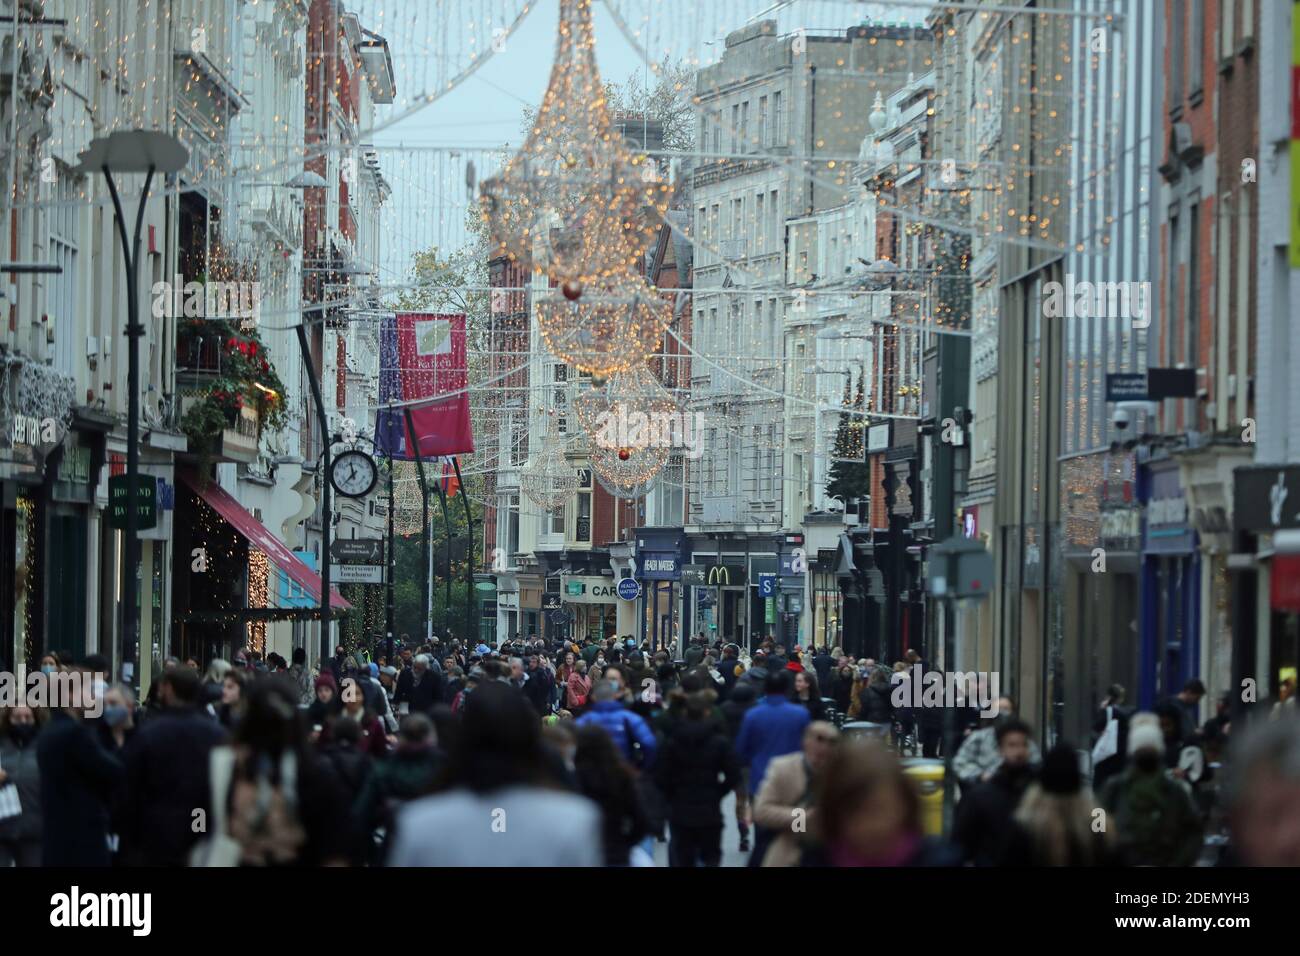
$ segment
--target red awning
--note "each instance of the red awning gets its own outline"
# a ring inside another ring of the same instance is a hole
[[[295,555],[228,493],[215,482],[209,481],[200,488],[196,475],[178,468],[177,474],[194,492],[216,511],[272,563],[283,571],[319,603],[322,585],[320,576]],[[332,608],[343,610],[353,607],[331,586],[330,603]]]

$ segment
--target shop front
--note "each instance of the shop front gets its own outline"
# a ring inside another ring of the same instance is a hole
[[[692,618],[689,609],[682,605],[679,583],[682,579],[684,536],[680,529],[654,528],[637,528],[636,533],[636,578],[641,586],[639,621],[637,641],[649,639],[653,649],[667,648],[676,656],[685,651],[679,638],[690,630]]]
[[[215,658],[230,660],[238,650],[264,648],[266,623],[279,620],[319,620],[322,579],[220,485],[180,469],[175,502],[173,580],[173,637],[168,653],[205,662]],[[349,610],[352,606],[331,586],[330,607],[332,616]],[[297,588],[287,588],[285,581],[291,581]]]
[[[1228,565],[1231,582],[1233,634],[1233,680],[1236,687],[1254,688],[1254,694],[1234,694],[1234,705],[1277,701],[1284,680],[1295,681],[1300,663],[1300,464],[1243,466],[1234,471],[1233,520],[1234,553],[1229,556]]]
[[[1141,590],[1142,633],[1138,705],[1149,710],[1159,699],[1178,693],[1185,681],[1200,674],[1200,566],[1196,532],[1189,519],[1187,502],[1177,462],[1168,459],[1151,462],[1140,471],[1140,488],[1144,509]]]
[[[572,640],[580,644],[587,639],[602,640],[616,633],[618,596],[616,583],[611,576],[594,576],[562,575],[561,580],[561,598],[572,617],[570,633]]]

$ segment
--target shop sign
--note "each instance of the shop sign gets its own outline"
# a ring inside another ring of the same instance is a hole
[[[1154,527],[1175,525],[1180,526],[1186,525],[1187,517],[1187,505],[1184,496],[1152,499],[1148,504],[1148,523]]]
[[[66,447],[57,469],[57,481],[86,485],[90,482],[91,453],[89,448],[76,444]]]
[[[1138,540],[1141,534],[1141,511],[1135,508],[1104,510],[1100,515],[1100,539],[1104,542],[1126,542]]]
[[[1300,466],[1274,466],[1237,468],[1234,472],[1234,499],[1233,520],[1240,530],[1255,532],[1282,529],[1300,528]]]

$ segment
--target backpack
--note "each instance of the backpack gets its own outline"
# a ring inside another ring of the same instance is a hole
[[[1182,826],[1186,820],[1189,799],[1180,785],[1160,772],[1147,781],[1126,776],[1111,781],[1107,787],[1114,787],[1115,826],[1125,850],[1136,858],[1136,862],[1148,865],[1171,865],[1183,839]]]
[[[296,758],[290,753],[281,754],[277,779],[273,779],[268,759],[249,760],[248,756],[229,747],[216,747],[210,754],[211,802],[215,827],[213,834],[198,844],[191,853],[191,866],[287,865],[296,862],[306,841],[306,834],[298,815]]]

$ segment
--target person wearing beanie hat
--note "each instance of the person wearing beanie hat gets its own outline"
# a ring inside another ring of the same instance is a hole
[[[1116,862],[1113,851],[1114,836],[1111,828],[1095,829],[1094,799],[1090,790],[1085,786],[1075,749],[1063,742],[1050,750],[1044,759],[1038,780],[1029,787],[1014,815],[1014,829],[1003,865],[1032,866],[1088,866],[1109,865]]]
[[[1100,803],[1107,813],[1108,829],[1112,826],[1117,834],[1117,851],[1122,864],[1130,866],[1191,866],[1196,862],[1201,849],[1203,826],[1188,787],[1166,774],[1164,766],[1165,737],[1156,714],[1140,713],[1131,718],[1128,739],[1129,765],[1123,773],[1110,779],[1100,795]]]
[[[338,695],[338,686],[330,670],[325,670],[314,681],[315,698],[308,708],[307,714],[309,725],[325,727],[331,718],[341,712],[342,705]]]

